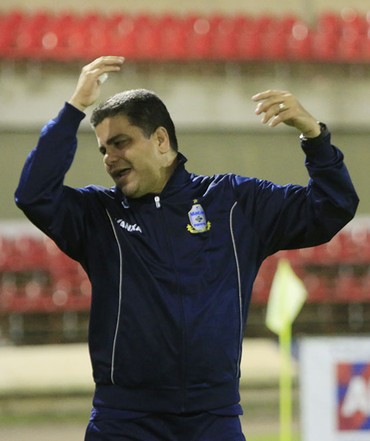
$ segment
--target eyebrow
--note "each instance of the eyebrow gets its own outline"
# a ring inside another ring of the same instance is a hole
[[[125,138],[127,139],[130,138],[129,136],[123,133],[119,134],[118,134],[112,137],[107,140],[107,145],[110,145],[115,143],[118,139]]]
[[[111,145],[115,143],[118,139],[123,138],[129,139],[131,137],[123,133],[120,134],[118,134],[108,139],[106,144],[109,145]],[[98,149],[104,148],[104,145],[100,144],[99,143]]]

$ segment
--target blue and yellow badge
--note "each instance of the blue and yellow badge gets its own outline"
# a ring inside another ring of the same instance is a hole
[[[190,224],[187,225],[187,229],[190,233],[195,234],[204,232],[209,231],[211,227],[211,222],[207,221],[205,213],[203,208],[196,199],[193,201],[193,205],[188,213]]]

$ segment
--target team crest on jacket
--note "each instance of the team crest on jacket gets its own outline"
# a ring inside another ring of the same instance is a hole
[[[187,225],[187,229],[190,233],[194,234],[209,231],[211,227],[211,222],[207,221],[205,213],[203,207],[199,204],[197,200],[194,200],[191,209],[188,213],[190,224]]]

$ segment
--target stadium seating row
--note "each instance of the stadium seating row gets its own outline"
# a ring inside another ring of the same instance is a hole
[[[62,253],[50,239],[23,235],[10,238],[0,238],[0,312],[29,312],[76,311],[87,310],[90,305],[91,288],[86,274],[79,264]]]
[[[338,234],[329,242],[319,246],[294,250],[282,251],[268,258],[263,264],[254,286],[253,300],[257,303],[267,303],[272,281],[279,258],[285,258],[289,260],[294,270],[304,283],[308,292],[308,302],[338,303],[370,302],[370,229],[366,226],[348,231],[343,231]]]
[[[63,254],[49,238],[20,235],[13,237],[0,237],[0,313],[21,312],[84,311],[89,309],[91,292],[90,282],[79,264]],[[253,302],[263,305],[267,302],[273,278],[279,258],[287,258],[291,263],[293,268],[305,284],[309,294],[308,302],[341,303],[370,302],[370,229],[362,228],[349,232],[341,232],[327,244],[311,248],[280,252],[265,261],[255,282],[253,297]]]
[[[370,22],[367,16],[347,10],[342,14],[325,12],[319,16],[313,25],[295,16],[274,17],[270,15],[250,16],[241,14],[231,16],[215,14],[209,16],[164,14],[160,16],[155,15],[118,13],[109,15],[91,12],[80,15],[76,13],[65,12],[57,14],[45,11],[30,13],[15,10],[2,14],[0,9],[0,59],[24,60],[22,59],[60,61],[89,60],[103,54],[124,55],[130,60],[145,61],[181,61],[204,60],[237,61],[261,60],[312,61],[365,63],[370,61]]]

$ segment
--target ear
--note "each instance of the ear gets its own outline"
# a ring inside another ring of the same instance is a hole
[[[156,144],[160,153],[166,153],[171,149],[168,133],[166,129],[160,125],[153,134]]]

